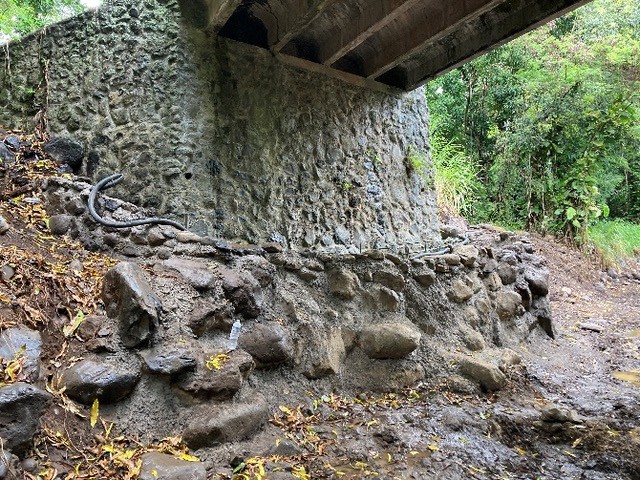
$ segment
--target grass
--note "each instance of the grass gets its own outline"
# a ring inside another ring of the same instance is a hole
[[[619,265],[623,265],[629,260],[636,256],[640,255],[640,224],[633,223],[621,220],[606,220],[598,223],[589,228],[589,238],[593,243],[602,258],[604,264],[610,266]]]

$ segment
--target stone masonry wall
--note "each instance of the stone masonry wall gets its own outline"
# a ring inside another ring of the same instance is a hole
[[[411,150],[427,151],[428,114],[423,92],[382,94],[281,65],[267,51],[211,36],[183,25],[177,2],[173,0],[112,0],[96,12],[89,12],[2,47],[0,71],[0,126],[28,129],[47,120],[52,139],[78,155],[73,170],[96,180],[115,172],[125,173],[125,182],[111,194],[183,222],[196,233],[257,242],[275,239],[291,247],[321,248],[339,252],[420,244],[430,246],[436,237],[437,222],[433,189],[411,166],[407,158]]]

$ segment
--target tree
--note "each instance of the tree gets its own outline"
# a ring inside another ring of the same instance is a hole
[[[61,20],[83,10],[80,0],[0,0],[0,41],[17,38],[39,29],[47,25]]]

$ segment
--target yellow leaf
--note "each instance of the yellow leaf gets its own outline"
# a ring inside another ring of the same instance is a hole
[[[219,354],[215,356],[212,356],[207,360],[205,365],[208,370],[220,370],[226,363],[230,359],[229,355],[225,354]]]
[[[183,453],[179,455],[179,457],[180,459],[191,462],[198,462],[201,460],[197,457],[189,454]]]
[[[68,325],[63,328],[63,333],[66,338],[72,336],[85,318],[84,312],[81,309],[76,315],[71,325]]]
[[[521,455],[526,455],[527,453],[526,451],[520,448],[516,447],[515,449],[517,453],[519,453]]]
[[[90,417],[90,422],[92,429],[96,424],[98,419],[99,413],[99,400],[96,398],[93,403],[91,408]]]
[[[575,440],[572,444],[572,448],[576,448],[582,441],[582,438],[579,438]]]
[[[157,470],[154,469],[150,472],[152,476],[157,477],[158,475],[158,474]]]
[[[435,452],[439,450],[439,447],[435,445],[431,444],[432,445],[428,445],[428,449],[432,451],[433,452]]]

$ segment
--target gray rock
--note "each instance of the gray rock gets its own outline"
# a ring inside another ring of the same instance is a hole
[[[15,162],[15,154],[2,142],[0,142],[0,163],[3,164],[10,164]]]
[[[478,359],[465,357],[459,361],[460,371],[462,375],[480,384],[481,388],[486,391],[494,391],[501,390],[506,385],[506,377],[497,366],[490,364]]]
[[[200,297],[197,301],[187,323],[195,335],[199,337],[209,331],[217,329],[226,331],[230,331],[233,321],[233,307],[228,302],[222,301],[217,302],[211,298]]]
[[[230,399],[240,390],[255,367],[255,363],[249,354],[241,350],[235,350],[229,353],[229,358],[218,370],[213,367],[207,368],[206,361],[210,358],[198,358],[197,370],[193,373],[183,375],[174,385],[179,389],[195,397],[205,399]]]
[[[239,346],[250,354],[256,363],[257,368],[262,368],[269,367],[285,363],[291,359],[292,355],[292,346],[290,338],[285,329],[279,324],[275,322],[268,322],[253,325],[248,331],[242,333],[239,340]]]
[[[449,293],[449,297],[454,301],[458,303],[463,303],[470,299],[473,295],[473,289],[469,286],[469,282],[465,282],[464,279],[457,278],[452,282],[451,289]]]
[[[413,274],[413,278],[423,287],[428,287],[434,284],[436,279],[436,273],[432,270],[425,266],[420,268]]]
[[[91,405],[96,398],[103,403],[114,403],[128,396],[135,387],[139,380],[141,367],[139,361],[133,358],[125,360],[114,357],[108,357],[94,360],[89,359],[83,360],[65,370],[61,377],[61,383],[66,389],[65,393],[71,398],[86,405]]]
[[[315,379],[338,373],[346,356],[346,349],[341,329],[323,328],[315,325],[307,324],[300,326],[299,335],[304,341],[301,351],[301,357],[299,360],[303,374],[308,378]]]
[[[3,440],[3,449],[10,449],[18,454],[28,448],[37,430],[40,417],[51,402],[52,396],[47,392],[26,383],[15,383],[0,387],[0,436]]]
[[[67,233],[71,227],[74,220],[73,216],[67,215],[52,215],[49,220],[49,228],[51,232],[55,235],[63,235]]]
[[[461,258],[459,255],[455,254],[445,254],[438,257],[437,258],[438,260],[443,262],[448,265],[452,266],[456,266],[461,264]]]
[[[334,237],[337,243],[344,245],[350,245],[351,243],[351,236],[348,230],[343,226],[338,226],[335,230]]]
[[[174,257],[164,261],[163,265],[168,268],[177,272],[192,286],[196,289],[202,291],[210,289],[214,287],[217,279],[214,269],[210,268],[207,262]]]
[[[518,314],[522,304],[522,298],[520,294],[512,291],[502,291],[497,294],[496,301],[496,311],[500,319],[504,321],[512,318],[517,314]]]
[[[184,431],[183,438],[188,447],[195,450],[204,447],[210,447],[225,443],[243,440],[252,437],[267,422],[269,415],[268,405],[262,398],[246,403],[236,403],[223,406],[219,406],[214,409],[208,406],[190,415],[192,419]]]
[[[402,292],[405,287],[405,280],[403,276],[396,273],[383,270],[373,272],[373,281],[381,284],[388,288],[397,292]]]
[[[485,343],[484,338],[478,331],[474,330],[466,330],[463,335],[463,341],[469,350],[474,351],[482,351],[485,347]]]
[[[144,361],[149,371],[155,373],[169,375],[175,375],[190,370],[194,370],[197,364],[195,355],[192,349],[173,347],[161,348],[163,347],[158,347],[141,352],[140,355]]]
[[[458,255],[462,264],[469,268],[473,267],[478,257],[479,253],[478,249],[473,245],[468,244],[459,246],[454,249],[454,253]]]
[[[401,299],[402,295],[390,289],[383,286],[380,286],[376,291],[376,304],[380,310],[385,311],[397,311],[401,307],[402,303]]]
[[[352,299],[355,295],[359,286],[358,279],[354,273],[348,270],[340,269],[328,271],[327,277],[330,293],[344,299]]]
[[[16,479],[20,478],[18,473],[20,466],[20,461],[18,457],[8,450],[5,449],[0,456],[0,479],[16,480]]]
[[[492,272],[486,276],[484,280],[484,284],[489,291],[497,291],[503,286],[501,278],[497,272]]]
[[[150,229],[147,234],[146,239],[149,245],[153,247],[157,247],[162,245],[167,241],[167,237],[164,234],[160,228],[155,227]]]
[[[418,328],[411,324],[403,322],[390,322],[365,327],[360,333],[359,338],[359,344],[369,358],[376,359],[397,359],[405,357],[415,350],[419,345],[421,336],[421,332]]]
[[[517,273],[516,269],[512,266],[505,263],[499,265],[497,272],[500,278],[503,285],[507,285],[511,284],[515,282],[517,277]]]
[[[525,272],[525,278],[528,284],[531,291],[534,295],[543,296],[547,295],[549,291],[548,282],[549,272],[546,270],[532,270],[530,269]]]
[[[554,405],[550,405],[543,408],[540,413],[541,415],[541,419],[543,422],[558,423],[564,423],[568,422],[573,423],[581,423],[579,416],[576,411],[568,408],[564,408]]]
[[[84,148],[81,144],[70,138],[59,137],[52,139],[44,145],[44,151],[56,161],[70,166],[76,174],[81,168],[84,155]]]
[[[40,367],[40,362],[39,358],[42,350],[42,342],[41,335],[38,331],[32,330],[24,326],[16,326],[5,330],[0,336],[0,357],[7,360],[12,361],[21,351],[24,346],[24,352],[21,356],[25,357],[25,362],[23,365],[20,380],[29,382],[34,381],[38,378]]]
[[[263,297],[262,290],[257,280],[247,272],[238,272],[223,266],[217,266],[216,271],[219,276],[222,283],[222,288],[226,297],[233,305],[236,312],[241,314],[246,318],[255,318],[259,316],[262,311]]]
[[[15,269],[12,267],[8,265],[3,265],[1,269],[0,270],[0,275],[3,281],[7,282],[11,280],[14,276],[15,274]]]
[[[119,332],[122,343],[128,347],[134,347],[147,340],[150,335],[151,328],[157,324],[160,307],[160,301],[147,281],[141,268],[134,263],[122,262],[107,272],[104,279],[102,297],[108,317],[117,319],[119,323]]]
[[[281,440],[278,444],[273,446],[265,452],[265,456],[272,456],[274,455],[282,457],[290,457],[300,455],[303,453],[303,449],[300,446],[293,442],[288,440]]]
[[[0,235],[4,235],[10,228],[10,226],[3,216],[0,215]]]
[[[139,476],[139,480],[207,480],[207,473],[204,464],[200,462],[194,462],[182,460],[171,455],[165,454],[158,452],[148,452],[142,455],[142,464]]]

